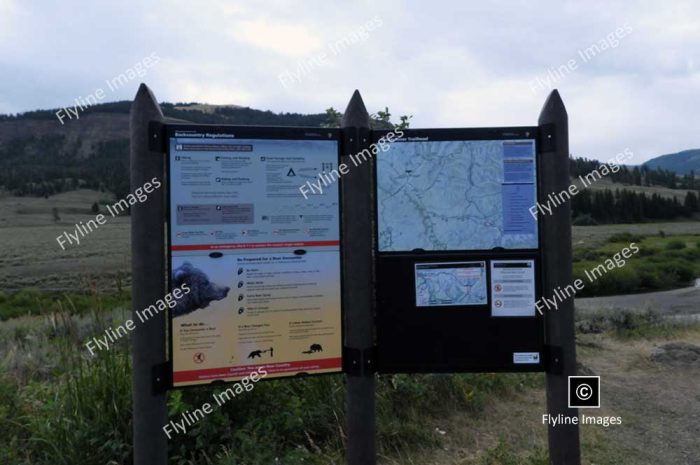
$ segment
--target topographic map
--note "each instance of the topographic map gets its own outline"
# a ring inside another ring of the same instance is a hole
[[[531,183],[504,184],[504,141],[434,141],[393,143],[390,149],[377,158],[377,190],[379,251],[444,250],[466,250],[491,249],[495,247],[514,248],[537,248],[537,236],[527,208],[534,204],[534,174],[530,174]],[[523,158],[518,166],[523,167],[523,160],[533,166],[534,154],[529,160]],[[504,220],[504,203],[508,210]]]
[[[483,261],[475,263],[452,263],[430,264],[416,264],[415,270],[416,286],[416,306],[472,305],[487,305],[487,299],[485,265]]]

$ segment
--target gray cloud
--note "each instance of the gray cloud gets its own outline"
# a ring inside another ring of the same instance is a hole
[[[236,104],[277,111],[319,112],[331,105],[342,110],[355,87],[360,89],[371,112],[389,105],[394,114],[413,113],[415,127],[514,125],[533,125],[550,87],[531,90],[532,81],[578,57],[578,51],[604,39],[617,28],[628,24],[634,31],[611,47],[554,82],[567,104],[571,127],[571,150],[574,154],[604,159],[630,147],[637,163],[659,154],[700,146],[695,130],[700,122],[694,103],[700,87],[700,3],[674,0],[663,4],[615,2],[504,2],[418,1],[361,2],[351,9],[341,2],[313,1],[303,3],[281,0],[260,3],[227,1],[87,2],[68,0],[55,5],[37,1],[0,0],[0,112],[15,112],[68,105],[79,96],[85,96],[154,51],[162,59],[148,74],[107,95],[106,100],[132,99],[140,80],[147,82],[160,100]],[[349,36],[374,17],[381,18],[381,26],[306,72],[288,89],[280,84],[279,73],[293,71],[329,49],[329,44]]]

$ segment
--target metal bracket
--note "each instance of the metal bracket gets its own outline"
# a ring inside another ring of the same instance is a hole
[[[558,346],[546,345],[544,347],[545,364],[545,368],[546,372],[552,374],[561,375],[564,369],[563,356],[563,352],[562,347]]]
[[[148,125],[148,138],[149,136],[148,146],[150,151],[164,153],[166,149],[165,125],[159,121],[150,121]]]
[[[544,153],[549,152],[555,152],[557,148],[555,133],[556,126],[550,123],[550,124],[539,125],[539,137],[538,139],[539,151]]]
[[[344,372],[351,376],[366,376],[376,373],[375,362],[376,347],[372,346],[364,349],[345,347],[343,347],[343,354]]]
[[[171,363],[169,361],[152,366],[152,390],[154,395],[164,394],[172,386],[172,368]]]
[[[343,144],[343,149],[341,152],[341,159],[347,159],[352,155],[356,155],[359,148],[369,146],[371,131],[367,128],[348,127],[342,129],[342,133],[341,136]]]

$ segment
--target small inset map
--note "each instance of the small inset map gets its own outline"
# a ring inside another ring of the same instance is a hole
[[[486,283],[485,262],[476,262],[425,263],[415,264],[416,294],[416,307],[439,306],[487,305],[487,290]]]

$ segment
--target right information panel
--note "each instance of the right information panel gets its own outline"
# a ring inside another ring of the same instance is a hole
[[[377,370],[381,373],[412,372],[438,372],[543,371],[545,366],[544,321],[535,304],[542,296],[543,274],[539,226],[535,212],[538,199],[538,127],[516,128],[406,129],[403,136],[377,154],[375,160],[376,192],[376,297]],[[372,137],[376,142],[384,134],[377,132]]]

